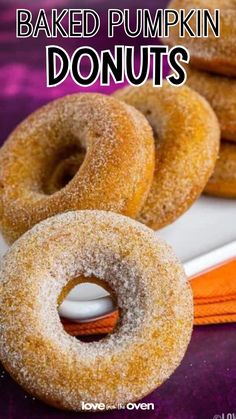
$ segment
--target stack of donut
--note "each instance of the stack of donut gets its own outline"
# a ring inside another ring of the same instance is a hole
[[[78,411],[83,409],[83,403],[92,403],[95,411],[101,403],[107,410],[139,400],[164,382],[181,362],[190,339],[193,321],[193,305],[191,291],[182,267],[170,248],[155,236],[151,227],[157,229],[172,222],[191,206],[203,190],[214,168],[219,148],[220,131],[216,115],[206,100],[188,87],[177,89],[166,84],[160,89],[155,89],[150,82],[138,89],[130,87],[119,91],[112,97],[95,94],[75,94],[55,101],[36,111],[18,126],[6,141],[0,152],[0,222],[2,234],[12,246],[3,259],[0,270],[0,359],[7,371],[29,393],[56,407]],[[116,297],[119,311],[119,319],[112,333],[99,342],[83,343],[67,333],[59,319],[58,306],[73,287],[82,282],[90,282],[102,285]],[[126,216],[138,219],[142,224]]]
[[[171,46],[180,43],[188,48],[191,56],[190,67],[188,67],[188,85],[206,98],[209,102],[216,113],[220,123],[222,140],[221,142],[220,155],[216,165],[214,173],[210,179],[205,189],[205,193],[210,195],[228,198],[236,198],[236,0],[212,0],[208,1],[204,0],[172,0],[168,8],[179,10],[185,8],[186,10],[204,8],[211,9],[220,9],[221,13],[221,34],[219,38],[215,38],[213,35],[208,38],[191,38],[187,36],[180,39],[177,32],[177,27],[171,30],[169,42]]]
[[[98,94],[75,94],[55,101],[36,111],[18,126],[6,141],[0,152],[0,224],[2,233],[8,243],[13,245],[3,259],[0,270],[0,359],[7,371],[29,393],[56,407],[78,411],[83,410],[83,403],[90,403],[96,411],[100,404],[109,409],[139,400],[164,382],[181,362],[190,339],[193,321],[193,305],[191,291],[182,267],[170,248],[155,236],[151,227],[157,229],[173,221],[191,206],[203,190],[214,168],[219,148],[220,131],[215,113],[205,99],[188,87],[177,89],[166,84],[160,89],[155,89],[150,82],[140,88],[124,88],[111,97]],[[59,318],[58,307],[73,287],[82,282],[90,282],[102,285],[117,299],[119,319],[112,333],[99,342],[83,343],[68,333]],[[138,219],[142,224],[126,216]]]

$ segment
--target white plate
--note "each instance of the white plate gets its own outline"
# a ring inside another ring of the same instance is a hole
[[[184,264],[186,272],[189,277],[195,275],[216,265],[226,260],[236,256],[236,201],[212,198],[208,197],[201,197],[192,207],[191,209],[171,225],[155,233],[166,240],[174,249],[176,253]],[[108,293],[99,286],[91,284],[81,284],[73,289],[68,296],[59,309],[60,315],[73,321],[81,322],[90,321],[93,319],[101,317],[113,311],[115,306]],[[0,236],[0,255],[4,254],[7,248],[2,238]]]
[[[236,240],[236,200],[230,200],[207,197],[203,196],[181,217],[173,224],[157,232],[157,235],[163,238],[172,245],[180,259],[184,263],[209,252],[224,245]]]

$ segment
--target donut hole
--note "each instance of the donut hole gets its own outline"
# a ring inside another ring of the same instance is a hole
[[[47,176],[48,179],[44,189],[44,192],[49,195],[50,195],[60,190],[66,186],[74,177],[83,163],[86,154],[86,150],[84,148],[73,145],[72,146],[66,147],[58,153],[53,164],[52,163],[51,173]]]
[[[110,333],[112,333],[118,321],[117,299],[114,293],[105,282],[94,278],[81,278],[78,280],[76,279],[71,281],[63,290],[58,300],[58,312],[65,331],[70,335],[84,342],[98,341],[104,338]]]

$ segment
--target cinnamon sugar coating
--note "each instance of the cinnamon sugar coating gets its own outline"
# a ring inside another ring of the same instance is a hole
[[[191,64],[200,69],[207,70],[218,74],[222,74],[228,76],[236,77],[236,0],[172,0],[168,6],[169,9],[174,9],[178,10],[183,8],[187,11],[193,9],[208,9],[213,12],[216,9],[220,9],[220,37],[215,37],[211,31],[208,37],[204,38],[205,37],[192,38],[187,35],[184,37],[179,37],[178,26],[171,27],[168,41],[171,46],[178,45],[183,45],[189,50],[191,58]],[[191,28],[192,23],[190,19],[189,24]]]
[[[126,217],[112,213],[100,211],[77,211],[59,215],[38,224],[16,241],[2,260],[0,275],[0,358],[5,368],[20,385],[31,394],[58,408],[80,411],[82,402],[103,403],[113,407],[140,399],[152,391],[170,376],[182,360],[191,336],[193,317],[193,307],[191,290],[182,267],[169,246],[155,236],[152,230]],[[104,281],[116,293],[120,314],[120,321],[114,332],[98,342],[84,343],[66,334],[60,321],[57,310],[58,297],[74,278],[82,276]]]
[[[236,144],[230,143],[232,142],[222,141],[221,143],[219,159],[216,164],[216,166],[213,174],[205,188],[205,193],[209,195],[227,198],[236,198]]]
[[[197,70],[192,67],[188,67],[187,71],[188,73],[188,77],[187,84],[207,99],[215,111],[220,123],[222,136],[224,139],[236,142],[236,79],[220,76]]]
[[[86,209],[96,209],[109,210],[133,217],[137,216],[145,201],[150,188],[154,169],[154,143],[151,128],[145,118],[136,110],[113,98],[98,94],[74,94],[52,102],[33,113],[15,129],[3,146],[0,152],[0,226],[5,239],[11,243],[38,222],[49,217],[69,210]],[[76,164],[79,165],[76,173]]]
[[[218,156],[220,137],[219,124],[215,114],[207,101],[196,92],[187,87],[171,87],[166,81],[161,88],[154,88],[150,80],[141,87],[128,87],[115,92],[116,97],[135,107],[146,116],[153,129],[156,140],[155,173],[150,193],[139,216],[140,221],[157,230],[174,221],[187,210],[202,192],[214,169],[215,163]]]

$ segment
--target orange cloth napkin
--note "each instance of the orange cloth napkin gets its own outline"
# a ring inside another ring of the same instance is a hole
[[[67,333],[73,336],[85,335],[104,334],[111,333],[118,319],[118,311],[115,312],[103,318],[83,323],[74,323],[64,319],[62,319],[62,322]]]
[[[197,325],[216,324],[217,323],[236,322],[236,258],[211,270],[191,279],[190,282],[192,287],[194,299],[194,324]],[[62,320],[65,330],[70,334],[76,336],[83,335],[102,334],[111,333],[118,319],[118,312],[116,312],[103,318],[94,321],[83,323],[73,323],[63,319]]]
[[[236,259],[234,259],[212,270],[192,279],[191,282],[194,298],[194,324],[199,325],[233,322],[236,322]]]

